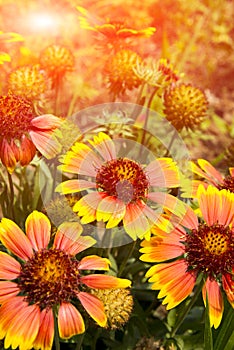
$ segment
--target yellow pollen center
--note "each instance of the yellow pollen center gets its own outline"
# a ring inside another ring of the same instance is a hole
[[[209,231],[204,238],[204,247],[208,252],[213,254],[216,255],[220,255],[226,252],[228,248],[228,244],[227,240],[225,236],[216,232],[210,231]]]

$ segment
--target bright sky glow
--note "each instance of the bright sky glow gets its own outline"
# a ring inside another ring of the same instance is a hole
[[[30,20],[32,27],[35,31],[52,30],[56,30],[59,24],[59,20],[58,19],[55,15],[48,13],[35,13],[30,15]]]

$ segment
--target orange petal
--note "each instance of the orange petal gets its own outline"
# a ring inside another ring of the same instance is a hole
[[[223,182],[223,178],[222,174],[218,171],[206,160],[202,159],[198,159],[197,161],[199,165],[205,172],[208,176],[214,179],[216,183],[221,183]]]
[[[5,247],[6,247],[14,254],[20,258],[24,260],[28,260],[33,254],[33,252],[31,244],[28,238],[18,226],[12,221],[6,218],[3,218],[0,224],[0,238]]]
[[[58,313],[58,324],[59,334],[61,338],[63,338],[67,339],[73,336],[74,335],[83,333],[85,330],[84,320],[79,312],[71,303],[64,302],[60,305]]]
[[[9,299],[16,296],[20,291],[18,286],[17,283],[15,283],[7,281],[0,281],[0,302],[1,304]]]
[[[40,308],[36,305],[25,305],[25,307],[17,312],[14,317],[9,324],[5,339],[4,345],[7,349],[10,345],[14,349],[18,347],[23,350],[31,349],[33,347],[33,343],[37,335],[39,329],[40,321]]]
[[[191,164],[192,172],[207,180],[208,180],[209,183],[215,186],[217,186],[217,183],[213,177],[212,179],[212,176],[205,172],[198,166],[193,162],[191,162]]]
[[[87,256],[81,259],[80,263],[79,264],[79,270],[109,270],[110,261],[108,259],[99,257],[100,256],[92,255],[91,256]]]
[[[100,274],[90,274],[92,275],[83,276],[80,278],[82,283],[86,284],[88,287],[93,288],[102,289],[121,288],[125,288],[130,287],[131,283],[132,282],[126,279],[123,279],[112,276]]]
[[[96,151],[98,151],[100,155],[104,158],[105,161],[109,161],[116,158],[116,152],[115,145],[111,138],[106,134],[102,132],[101,131],[98,135],[93,137],[93,141],[91,140],[89,140],[89,142],[93,147]]]
[[[15,316],[19,311],[24,309],[28,304],[24,301],[24,297],[17,296],[15,297],[10,298],[12,299],[7,300],[1,305],[0,310],[0,339],[3,339],[5,336],[11,323]]]
[[[161,205],[166,209],[173,213],[174,213],[178,216],[182,216],[186,212],[186,208],[185,203],[179,200],[175,197],[167,193],[161,192],[152,192],[148,194],[148,198],[153,201]]]
[[[40,318],[40,327],[36,338],[32,346],[36,349],[51,350],[52,348],[54,337],[54,318],[52,309],[44,309],[41,311]]]
[[[214,326],[214,328],[218,328],[220,324],[222,317],[224,307],[223,302],[223,300],[219,285],[215,280],[210,280],[209,277],[206,281],[202,290],[202,294],[204,303],[206,306],[206,294],[207,292],[207,296],[209,305],[209,307],[210,327]]]
[[[149,241],[143,241],[141,245],[144,247],[140,249],[140,253],[144,253],[140,258],[140,260],[148,262],[160,262],[174,258],[175,258],[185,253],[184,244],[180,243],[181,235],[176,232],[172,232],[163,236],[157,237],[151,237]]]
[[[0,154],[1,160],[3,164],[7,169],[9,173],[12,173],[14,170],[17,162],[16,158],[15,153],[10,145],[6,139],[5,140],[4,138],[0,144]]]
[[[150,163],[145,169],[146,174],[149,178],[150,184],[151,186],[162,187],[170,187],[168,188],[178,187],[180,184],[179,177],[179,173],[175,162],[170,158],[158,158]]]
[[[84,224],[92,222],[92,221],[96,220],[96,211],[98,206],[100,202],[106,195],[98,192],[93,192],[86,195],[82,198],[74,205],[73,210],[78,213],[79,216],[82,216],[81,223]]]
[[[84,250],[94,245],[96,242],[92,237],[86,236],[80,236],[83,230],[82,226],[77,222],[65,222],[59,226],[54,241],[54,246],[56,249],[60,249],[72,255],[75,255]]]
[[[143,213],[143,209],[141,205],[141,207],[135,203],[129,203],[126,207],[126,213],[123,219],[123,225],[126,232],[133,240],[136,240],[139,236],[139,238],[143,238],[149,232],[151,227],[149,222],[145,215]]]
[[[12,257],[6,253],[4,252],[0,252],[0,279],[12,280],[16,279],[19,275],[21,271],[21,266],[18,261],[17,261]]]
[[[103,198],[99,204],[97,208],[97,210],[96,217],[97,221],[104,221],[104,222],[108,221],[106,225],[106,228],[111,228],[116,227],[123,218],[125,214],[126,210],[126,207],[124,203],[120,200],[113,196],[108,196],[104,198]]]
[[[21,141],[19,151],[19,156],[20,164],[23,166],[27,165],[31,162],[34,157],[36,153],[36,148],[32,141],[28,139],[24,134],[21,139]]]
[[[61,145],[54,136],[52,132],[50,131],[31,131],[33,130],[29,131],[30,136],[33,142],[36,147],[45,158],[50,159],[56,156],[61,150]]]
[[[44,115],[38,116],[32,119],[31,123],[33,127],[44,130],[52,130],[62,125],[63,120],[51,114],[46,114]]]
[[[223,189],[223,190],[220,191],[220,194],[222,206],[222,210],[220,210],[220,214],[219,221],[218,221],[221,225],[228,226],[234,221],[234,193],[232,193],[228,190]]]
[[[196,215],[193,210],[189,207],[187,207],[185,212],[182,218],[177,218],[177,222],[181,225],[187,227],[185,228],[193,229],[197,229],[198,227],[198,219]]]
[[[234,283],[232,275],[228,273],[226,273],[226,274],[222,276],[222,282],[223,288],[226,293],[227,297],[229,301],[233,308],[234,306]]]
[[[77,296],[81,303],[84,308],[88,313],[101,327],[105,327],[107,322],[107,318],[104,311],[104,307],[102,302],[95,296],[91,294],[85,292],[81,292],[77,294]]]
[[[91,188],[96,188],[96,184],[92,182],[84,180],[81,180],[75,179],[73,180],[68,180],[61,183],[56,187],[56,192],[60,192],[63,194],[69,194],[78,192]]]
[[[50,240],[50,236],[51,226],[49,219],[42,213],[35,210],[27,217],[25,224],[26,230],[26,234],[30,241],[34,250],[37,251],[41,249],[46,248],[48,245]]]

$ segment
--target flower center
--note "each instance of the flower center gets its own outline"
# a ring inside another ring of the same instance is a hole
[[[0,138],[3,137],[9,140],[14,139],[20,139],[30,128],[31,121],[34,117],[32,108],[30,103],[25,99],[18,96],[11,94],[4,96],[0,96]]]
[[[218,186],[218,187],[220,190],[223,189],[229,190],[230,192],[234,193],[234,177],[233,177],[230,175],[229,175],[225,177],[223,183]]]
[[[226,273],[230,271],[233,264],[234,254],[234,246],[233,231],[228,227],[224,227],[223,225],[215,224],[211,226],[204,224],[200,224],[197,230],[192,230],[191,233],[187,236],[185,244],[186,258],[188,265],[198,272],[202,272],[206,273],[210,277],[217,277],[218,275]]]
[[[106,192],[110,196],[114,196],[121,200],[126,204],[140,200],[145,200],[148,192],[149,182],[142,168],[138,163],[127,158],[119,158],[107,162],[99,169],[97,173],[96,180],[97,190]]]
[[[78,261],[74,259],[68,254],[63,251],[54,249],[48,250],[41,250],[35,253],[33,257],[22,266],[19,278],[19,286],[22,292],[29,303],[38,304],[41,309],[46,308],[50,308],[54,305],[59,304],[64,301],[68,301],[73,297],[74,297],[79,288],[79,280]]]

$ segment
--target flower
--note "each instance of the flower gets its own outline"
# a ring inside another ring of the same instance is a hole
[[[137,162],[128,158],[117,157],[115,145],[111,138],[105,133],[100,132],[99,134],[89,141],[91,147],[81,142],[76,142],[63,158],[62,165],[58,167],[63,171],[70,173],[88,177],[88,180],[82,179],[74,179],[63,182],[57,186],[56,191],[64,194],[68,194],[90,189],[95,190],[83,196],[74,206],[73,209],[82,218],[80,223],[85,224],[98,220],[106,222],[106,228],[111,228],[116,227],[122,220],[125,231],[134,240],[145,235],[149,235],[152,223],[162,224],[163,220],[161,215],[152,209],[147,201],[155,203],[172,211],[182,212],[184,206],[174,197],[167,193],[158,191],[152,192],[151,188],[171,188],[179,186],[179,174],[175,162],[170,158],[160,158],[154,160],[144,168]]]
[[[73,70],[75,62],[74,56],[73,55],[69,49],[63,46],[62,46],[54,44],[49,46],[42,51],[40,55],[40,62],[42,69],[43,67],[50,77],[55,78],[59,76],[63,76],[65,73]]]
[[[105,74],[107,75],[110,88],[110,90],[115,96],[119,95],[123,93],[127,90],[131,90],[140,86],[141,82],[140,78],[134,73],[134,69],[141,60],[141,57],[135,52],[131,50],[124,49],[119,51],[114,55],[112,55],[107,63],[105,70]]]
[[[133,308],[133,297],[128,289],[91,289],[90,292],[97,297],[103,302],[105,313],[107,317],[107,323],[106,328],[114,329],[118,329],[122,328],[124,324],[128,322]]]
[[[82,284],[92,288],[124,288],[129,287],[131,281],[101,274],[83,274],[83,270],[109,270],[109,260],[93,255],[83,257],[79,262],[74,256],[96,243],[94,239],[88,236],[82,236],[82,226],[77,222],[65,222],[59,226],[52,245],[50,244],[51,228],[49,219],[42,213],[34,211],[27,217],[25,225],[26,229],[26,234],[11,220],[3,218],[0,224],[0,237],[3,244],[16,258],[4,252],[0,252],[0,339],[6,338],[3,346],[15,348],[19,346],[20,350],[32,349],[52,350],[54,335],[54,324],[58,321],[59,336],[66,339],[85,331],[84,321],[80,313],[74,305],[72,300],[77,299],[90,316],[103,328],[106,324],[107,320],[102,302],[95,296],[82,290]]]
[[[232,167],[229,168],[229,174],[225,176],[212,166],[207,160],[203,159],[197,159],[198,166],[195,162],[191,162],[191,166],[192,172],[201,177],[205,180],[192,180],[192,185],[189,192],[186,188],[186,186],[183,190],[184,192],[182,196],[185,197],[196,197],[196,195],[199,185],[203,185],[206,189],[209,184],[214,186],[219,189],[224,189],[228,190],[234,194],[234,168]]]
[[[8,79],[8,86],[9,90],[13,92],[14,94],[19,96],[24,97],[32,101],[39,99],[46,90],[46,85],[47,85],[45,77],[37,64],[33,66],[27,66],[21,67],[11,72]]]
[[[200,125],[207,113],[207,109],[208,103],[207,99],[204,93],[200,89],[193,86],[189,84],[181,84],[170,88],[164,95],[164,112],[166,117],[177,130],[180,131],[184,128],[193,130],[196,127]]]
[[[3,164],[11,174],[14,171],[17,161],[23,166],[29,164],[38,150],[47,158],[52,158],[56,155],[60,148],[59,144],[53,136],[53,132],[61,123],[61,119],[49,114],[39,116],[35,116],[30,102],[22,97],[9,93],[8,95],[0,96],[0,158]]]
[[[140,251],[144,254],[139,259],[149,262],[155,262],[160,263],[153,266],[147,271],[146,275],[152,283],[152,289],[160,290],[157,298],[165,298],[162,303],[167,305],[167,309],[173,308],[187,298],[192,291],[196,283],[197,278],[202,274],[205,280],[202,291],[203,300],[206,305],[206,294],[209,302],[209,309],[210,325],[217,328],[221,322],[223,310],[223,299],[220,285],[221,283],[231,305],[234,306],[234,285],[233,281],[234,243],[234,233],[233,229],[234,219],[234,194],[224,189],[219,191],[216,187],[210,186],[206,189],[200,185],[197,194],[200,210],[204,219],[200,223],[193,210],[189,206],[180,224],[175,227],[173,231],[169,234],[155,227],[154,232],[155,236],[148,241],[143,241]],[[187,233],[184,227],[188,229]],[[167,261],[173,259],[170,263]]]

